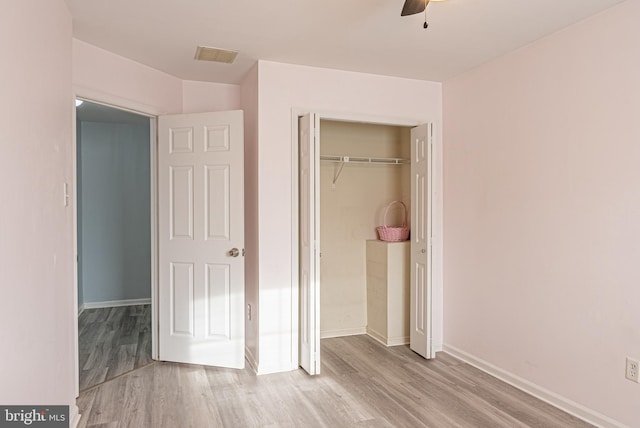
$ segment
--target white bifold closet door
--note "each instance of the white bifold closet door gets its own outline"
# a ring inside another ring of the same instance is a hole
[[[433,358],[435,354],[432,348],[432,323],[431,319],[432,295],[432,168],[433,147],[432,138],[433,129],[432,124],[424,124],[411,129],[411,184],[412,190],[411,230],[410,293],[410,348],[415,352],[428,359]]]
[[[319,118],[314,114],[309,114],[299,118],[299,260],[299,365],[312,376],[320,373],[320,271],[319,249],[320,243],[319,182]]]
[[[319,250],[320,246],[319,173],[320,117],[316,114],[308,114],[299,118],[298,126],[299,156],[299,306],[299,362],[301,367],[312,375],[320,373],[320,271]],[[411,227],[410,332],[410,349],[428,359],[436,357],[432,346],[432,190],[433,124],[422,124],[411,129],[411,190],[412,194]]]

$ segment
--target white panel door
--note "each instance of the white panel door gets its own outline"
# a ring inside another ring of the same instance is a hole
[[[320,373],[320,313],[319,242],[319,158],[316,145],[319,125],[316,115],[310,114],[299,118],[299,216],[300,220],[299,231],[299,299],[299,332],[300,366],[312,376]]]
[[[432,124],[424,124],[411,129],[411,169],[412,181],[411,185],[412,197],[411,228],[411,262],[410,327],[410,349],[428,359],[433,358],[432,343],[431,308],[432,302],[432,248],[431,244],[432,230],[432,182],[431,178],[432,162]]]
[[[159,360],[237,368],[244,368],[244,260],[243,256],[244,236],[243,158],[244,144],[242,111],[160,116],[158,123],[158,174],[159,316]]]

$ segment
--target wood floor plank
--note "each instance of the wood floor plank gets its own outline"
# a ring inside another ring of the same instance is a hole
[[[78,402],[82,415],[80,428],[111,427],[140,427],[159,428],[168,427],[360,427],[364,428],[419,427],[440,428],[501,427],[581,428],[591,426],[446,354],[439,354],[435,360],[424,360],[404,346],[387,348],[366,336],[326,339],[322,341],[322,375],[311,377],[301,370],[255,377],[250,371],[161,362],[156,362],[107,382],[81,394]]]

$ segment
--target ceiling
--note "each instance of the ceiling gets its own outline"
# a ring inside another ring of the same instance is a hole
[[[76,38],[183,79],[238,84],[258,59],[434,81],[443,81],[623,1],[621,0],[453,0],[429,3],[429,29],[423,29],[424,14],[399,17],[404,0],[187,0],[66,0],[73,17],[73,33]],[[233,65],[194,61],[197,44],[240,51]]]

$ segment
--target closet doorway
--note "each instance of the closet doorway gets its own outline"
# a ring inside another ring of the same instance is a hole
[[[431,191],[432,126],[400,121],[356,120],[320,114],[311,114],[298,117],[298,229],[296,239],[299,286],[299,365],[310,374],[318,374],[320,370],[320,338],[366,334],[388,346],[407,344],[424,358],[432,358],[431,335]],[[389,243],[380,241],[375,228],[386,221],[386,225],[399,225],[406,221],[411,230],[410,241]]]

